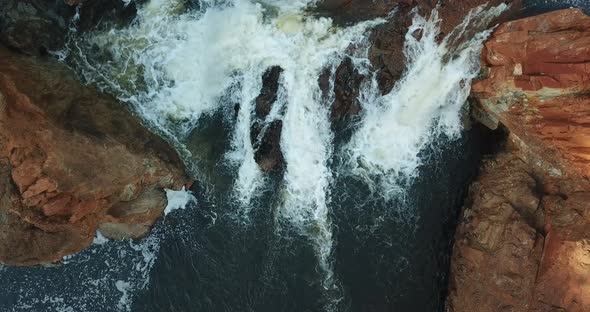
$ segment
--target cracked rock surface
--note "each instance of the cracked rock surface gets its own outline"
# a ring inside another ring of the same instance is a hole
[[[188,182],[182,162],[174,150],[163,140],[146,129],[135,117],[113,98],[81,84],[70,70],[52,60],[23,57],[0,47],[0,263],[15,265],[31,265],[56,261],[67,255],[80,251],[92,242],[96,231],[100,229],[105,235],[115,238],[133,238],[145,235],[166,207],[165,188],[178,189]]]

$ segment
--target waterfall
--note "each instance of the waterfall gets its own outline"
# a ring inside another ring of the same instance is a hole
[[[234,194],[246,215],[252,208],[251,201],[265,186],[267,177],[256,164],[250,134],[257,97],[263,85],[262,76],[271,66],[282,68],[277,99],[266,121],[281,120],[283,125],[280,143],[286,165],[277,210],[280,219],[309,238],[315,249],[325,289],[331,291],[339,287],[332,268],[333,237],[330,216],[330,188],[334,179],[331,165],[335,156],[346,160],[339,169],[361,177],[368,183],[377,184],[387,200],[402,192],[405,183],[415,177],[421,161],[419,154],[439,136],[458,137],[461,127],[461,110],[470,91],[470,82],[479,72],[479,51],[489,31],[468,33],[483,26],[505,9],[505,4],[487,11],[482,8],[472,11],[455,31],[439,42],[439,19],[435,9],[428,19],[416,14],[407,35],[404,50],[408,65],[406,73],[389,94],[381,96],[368,59],[368,35],[371,29],[386,21],[381,19],[363,22],[347,27],[336,27],[331,19],[307,14],[305,10],[316,1],[308,0],[289,1],[215,0],[202,1],[198,9],[185,8],[185,0],[152,0],[139,7],[137,19],[127,27],[74,35],[68,46],[69,60],[86,81],[98,85],[130,105],[145,120],[182,142],[202,119],[224,108],[239,107],[233,126],[230,148],[224,158],[236,171]],[[334,150],[329,114],[333,94],[323,95],[318,82],[319,76],[326,70],[330,71],[333,86],[334,70],[345,57],[351,57],[357,69],[371,77],[363,85],[359,99],[364,111],[351,139],[342,150]]]
[[[372,183],[378,183],[381,193],[385,199],[390,199],[394,196],[399,195],[418,173],[417,169],[421,163],[419,155],[436,138],[443,136],[452,140],[459,136],[462,128],[461,113],[470,92],[471,80],[478,75],[480,68],[480,54],[482,45],[492,30],[484,30],[492,19],[500,15],[508,7],[504,4],[486,11],[483,7],[472,10],[456,28],[439,43],[437,39],[440,33],[438,13],[435,9],[428,19],[416,14],[405,38],[404,52],[408,69],[389,95],[380,96],[377,86],[376,78],[362,90],[361,103],[364,109],[363,117],[358,129],[344,150],[347,161],[345,169],[358,175]]]
[[[143,117],[177,136],[186,136],[196,125],[201,117],[211,113],[222,106],[238,103],[240,108],[234,127],[231,150],[227,152],[228,162],[236,164],[238,173],[234,188],[247,210],[250,200],[263,183],[264,177],[255,161],[250,135],[254,101],[262,87],[262,74],[272,66],[279,66],[284,70],[281,79],[281,94],[273,107],[285,107],[283,115],[276,108],[270,117],[283,120],[281,146],[286,164],[283,193],[284,199],[279,211],[281,216],[310,236],[317,248],[320,266],[326,275],[326,283],[330,285],[332,276],[329,259],[332,248],[332,233],[328,215],[328,190],[332,177],[328,167],[332,154],[332,135],[328,118],[329,104],[320,90],[318,78],[325,68],[336,67],[348,53],[346,49],[353,45],[365,46],[365,59],[367,30],[384,21],[378,20],[365,22],[346,28],[336,28],[330,19],[305,15],[303,11],[310,1],[285,1],[256,3],[246,0],[208,2],[198,11],[182,11],[181,2],[154,0],[139,9],[137,20],[128,28],[92,33],[75,42],[73,52],[79,54],[78,63],[86,80],[97,83],[133,105]],[[93,47],[101,46],[104,53],[112,58],[114,62],[91,64],[88,57]],[[225,104],[221,98],[231,98]]]

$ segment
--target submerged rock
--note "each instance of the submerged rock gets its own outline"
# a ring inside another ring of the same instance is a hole
[[[65,44],[65,37],[67,33],[69,21],[75,15],[75,9],[62,1],[26,0],[27,1],[15,0],[2,0],[0,3],[0,42],[10,47],[30,55],[34,55],[45,54],[49,51],[58,50]]]
[[[2,48],[0,52],[0,189],[0,263],[14,265],[30,265],[55,261],[83,249],[91,243],[97,229],[114,238],[133,238],[145,235],[164,210],[166,203],[164,188],[179,189],[188,182],[183,165],[175,151],[163,140],[148,130],[113,98],[99,92],[94,88],[82,86],[73,73],[64,66],[53,61],[18,56]]]
[[[79,6],[79,19],[76,24],[79,30],[84,31],[90,30],[102,22],[111,22],[117,24],[126,24],[135,17],[136,11],[135,2],[126,3],[120,0],[92,0],[88,1],[78,0],[57,0],[53,1],[43,0],[1,0],[0,5],[0,43],[29,55],[42,55],[62,49],[65,44],[67,35],[72,25],[72,19],[76,13],[76,6]]]
[[[590,60],[590,18],[577,9],[569,9],[506,23],[500,26],[486,44],[483,53],[484,77],[474,83],[472,93],[477,103],[474,108],[476,118],[491,128],[504,127],[510,132],[508,150],[483,164],[482,175],[471,189],[456,236],[452,260],[448,310],[456,312],[479,311],[560,311],[577,312],[588,311],[590,304],[590,272],[587,268],[590,263],[590,133],[590,99],[587,94],[590,89],[590,69],[587,65]]]
[[[109,0],[86,0],[84,1],[76,0],[81,3],[79,15],[78,29],[82,31],[87,31],[104,22],[108,22],[108,26],[112,28],[112,24],[122,26],[127,24],[133,20],[137,12],[136,3],[135,1]]]

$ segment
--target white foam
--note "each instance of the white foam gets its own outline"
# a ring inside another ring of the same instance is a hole
[[[103,244],[93,244],[83,251],[69,257],[58,265],[44,267],[26,268],[19,269],[17,279],[10,278],[6,279],[7,287],[15,297],[14,307],[10,311],[18,312],[25,311],[61,311],[65,312],[82,311],[98,311],[107,307],[118,308],[115,310],[130,312],[134,296],[141,290],[146,288],[149,283],[151,270],[157,257],[163,232],[161,224],[158,224],[149,236],[139,241],[117,241],[113,240]],[[56,283],[56,287],[46,287],[51,283]],[[15,272],[3,272],[3,274],[15,274]],[[120,296],[116,296],[117,291],[121,292]],[[38,270],[44,270],[41,275]]]
[[[167,215],[173,211],[179,209],[185,209],[190,202],[196,202],[196,199],[190,191],[187,191],[184,186],[180,191],[176,191],[168,189],[165,190],[166,192],[168,202],[166,207],[163,214]]]
[[[280,211],[283,218],[299,228],[313,240],[319,254],[320,266],[330,275],[329,257],[332,249],[331,227],[328,216],[328,189],[332,178],[328,166],[332,153],[332,135],[328,118],[329,103],[323,103],[318,79],[324,68],[337,66],[346,55],[347,47],[365,42],[367,30],[383,21],[379,20],[365,22],[346,28],[335,28],[331,19],[305,15],[304,9],[316,1],[304,0],[288,0],[255,2],[247,0],[219,1],[211,0],[203,2],[203,11],[178,14],[180,2],[166,3],[161,0],[154,0],[139,9],[137,21],[128,28],[90,35],[85,38],[87,46],[97,45],[105,48],[115,61],[110,64],[84,64],[88,72],[87,78],[100,80],[123,98],[135,104],[143,117],[180,136],[186,135],[204,114],[208,114],[223,105],[219,98],[225,96],[231,99],[226,105],[240,104],[240,109],[232,137],[232,148],[225,157],[238,168],[238,177],[235,183],[236,193],[248,212],[250,201],[264,183],[265,178],[255,161],[250,134],[255,99],[261,91],[263,72],[272,66],[279,66],[283,69],[279,98],[266,122],[282,118],[283,123],[281,146],[286,164],[284,183],[284,203]],[[184,206],[188,198],[182,193],[168,193],[175,195],[165,211]],[[129,74],[141,73],[143,86],[129,82]]]
[[[93,244],[100,245],[104,244],[110,241],[109,240],[109,239],[104,236],[100,231],[97,231],[96,234],[95,238],[93,240]]]
[[[330,201],[329,189],[333,178],[329,168],[334,152],[328,111],[333,95],[323,96],[317,80],[326,68],[332,69],[331,86],[334,78],[333,71],[346,56],[352,56],[356,69],[368,75],[367,31],[383,20],[368,21],[346,28],[338,28],[327,18],[306,15],[304,9],[315,2],[311,0],[226,0],[202,0],[200,11],[186,11],[182,1],[153,0],[139,8],[137,20],[127,28],[87,34],[72,46],[79,66],[89,81],[95,81],[134,105],[143,118],[180,137],[186,136],[198,123],[201,118],[227,105],[230,111],[237,102],[240,108],[233,131],[231,149],[226,155],[226,160],[237,168],[235,191],[247,214],[252,199],[264,184],[265,178],[255,161],[250,134],[254,112],[254,103],[262,87],[262,75],[270,67],[279,65],[282,69],[278,98],[265,122],[282,119],[281,147],[286,165],[279,211],[281,218],[311,238],[317,253],[326,288],[334,288],[330,258],[333,242],[328,206]],[[375,78],[364,85],[360,98],[364,111],[361,124],[345,150],[348,160],[346,168],[373,181],[378,175],[384,193],[396,193],[400,178],[413,178],[420,163],[419,153],[440,133],[455,138],[461,130],[459,112],[469,93],[470,81],[479,71],[478,57],[482,42],[488,33],[483,31],[465,42],[453,40],[475,23],[487,21],[506,7],[501,6],[485,14],[482,9],[474,11],[453,35],[439,44],[436,39],[439,33],[436,10],[429,20],[416,16],[406,38],[405,54],[408,60],[408,71],[390,94],[381,97]],[[169,203],[165,213],[186,207],[192,196],[184,191],[168,191]],[[86,56],[96,46],[101,47],[112,57],[112,62],[102,63]],[[419,40],[412,35],[418,31],[423,33]]]
[[[122,311],[126,311],[130,309],[131,302],[129,292],[132,287],[132,286],[129,282],[125,282],[125,281],[120,280],[115,283],[116,289],[122,293],[122,294],[119,301],[117,305],[117,308]]]
[[[466,40],[460,40],[464,33],[487,23],[506,9],[506,4],[484,12],[483,7],[473,10],[457,28],[439,44],[437,40],[439,33],[439,21],[437,11],[433,11],[429,19],[416,15],[406,37],[404,52],[407,59],[407,70],[403,77],[395,86],[392,92],[384,96],[380,96],[376,81],[365,86],[361,100],[364,110],[363,118],[359,128],[346,148],[349,160],[346,168],[366,178],[371,182],[379,181],[383,196],[388,198],[396,194],[405,187],[401,181],[412,180],[417,174],[417,168],[421,165],[420,153],[426,146],[430,146],[433,139],[443,134],[451,139],[459,136],[461,128],[460,112],[468,97],[472,79],[480,72],[479,56],[483,42],[490,32],[483,31]],[[418,40],[414,35],[418,33],[422,33]]]

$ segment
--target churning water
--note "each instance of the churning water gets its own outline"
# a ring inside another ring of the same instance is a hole
[[[327,204],[329,200],[327,193],[332,178],[328,165],[332,153],[331,142],[333,138],[328,117],[329,103],[322,96],[317,79],[326,67],[336,67],[346,55],[347,48],[365,44],[366,31],[382,21],[369,21],[344,29],[334,28],[330,19],[305,16],[303,11],[310,1],[254,2],[247,0],[204,2],[200,10],[192,10],[179,14],[183,2],[155,0],[149,2],[139,11],[137,22],[128,28],[89,35],[81,42],[75,43],[82,60],[87,61],[88,47],[99,46],[112,56],[112,61],[107,64],[82,64],[81,69],[89,80],[96,80],[133,105],[147,120],[175,137],[186,137],[196,126],[203,115],[211,114],[222,106],[239,104],[239,113],[235,122],[231,148],[227,153],[227,160],[237,165],[238,171],[235,188],[238,197],[247,209],[254,194],[262,187],[264,176],[255,161],[250,135],[254,102],[262,87],[262,75],[269,67],[278,65],[284,70],[281,79],[282,93],[267,123],[279,117],[283,122],[281,146],[287,166],[284,178],[283,202],[279,210],[282,217],[309,235],[317,247],[320,266],[326,275],[326,287],[332,288],[332,270],[329,264],[332,240]]]
[[[365,111],[360,126],[345,149],[351,170],[369,178],[369,182],[380,178],[382,191],[386,198],[401,193],[407,185],[402,183],[415,177],[421,161],[419,154],[437,137],[444,135],[451,139],[459,137],[462,128],[461,113],[470,92],[470,81],[478,75],[480,67],[479,60],[482,44],[491,31],[477,32],[506,9],[504,4],[486,11],[481,7],[470,12],[456,29],[439,43],[438,13],[434,11],[428,20],[417,14],[407,34],[404,48],[408,69],[404,76],[396,85],[391,93],[380,97],[376,80],[366,87],[361,102]],[[416,38],[418,32],[420,37]]]
[[[470,90],[470,82],[479,72],[479,52],[489,32],[483,28],[507,6],[473,10],[459,27],[440,42],[436,10],[427,18],[416,15],[406,37],[407,72],[388,95],[381,94],[367,56],[371,29],[387,20],[377,19],[342,28],[333,24],[331,19],[306,13],[313,0],[203,0],[192,6],[184,0],[151,0],[139,6],[137,18],[130,26],[72,35],[65,56],[86,82],[96,84],[128,104],[147,124],[170,140],[178,148],[200,182],[206,185],[198,207],[170,214],[196,217],[201,228],[194,231],[186,217],[172,244],[184,245],[160,252],[165,220],[148,239],[140,243],[106,242],[68,260],[78,264],[95,252],[112,245],[105,262],[113,262],[113,252],[132,264],[141,253],[145,257],[127,279],[118,276],[129,269],[106,269],[107,279],[90,274],[85,285],[115,289],[119,299],[110,311],[132,310],[131,300],[139,290],[148,288],[150,271],[159,252],[167,265],[154,271],[152,298],[180,296],[180,300],[152,303],[144,294],[136,305],[140,311],[299,311],[366,309],[359,301],[372,301],[376,310],[386,309],[391,300],[371,298],[352,284],[360,280],[349,267],[365,265],[351,263],[352,259],[364,259],[372,275],[387,262],[398,272],[425,259],[412,259],[420,253],[401,250],[414,248],[406,242],[419,226],[416,205],[429,205],[412,184],[447,192],[468,179],[449,177],[447,184],[431,186],[438,179],[420,180],[420,168],[441,169],[428,160],[428,147],[454,145],[462,134],[462,111]],[[281,66],[278,96],[265,123],[282,120],[281,146],[286,168],[280,181],[262,172],[255,161],[251,133],[255,103],[263,84],[262,75],[273,66]],[[328,110],[335,94],[323,94],[317,79],[327,69],[333,87],[336,67],[348,56],[357,70],[368,77],[363,83],[359,98],[363,111],[349,141],[336,149]],[[193,201],[187,193],[170,191],[171,209],[185,208],[178,202]],[[186,296],[167,292],[166,285],[181,284]],[[177,274],[195,277],[181,283],[162,277]],[[72,311],[95,311],[95,306],[75,303]],[[357,253],[367,247],[371,238],[379,242],[362,258]],[[441,198],[458,206],[461,196],[456,194]],[[51,306],[53,296],[30,305]],[[56,306],[72,307],[63,302],[69,300],[58,296]],[[22,293],[16,301],[23,309],[27,303]],[[384,280],[366,275],[367,283]],[[367,284],[366,289],[392,289]],[[209,144],[195,144],[195,137]]]

